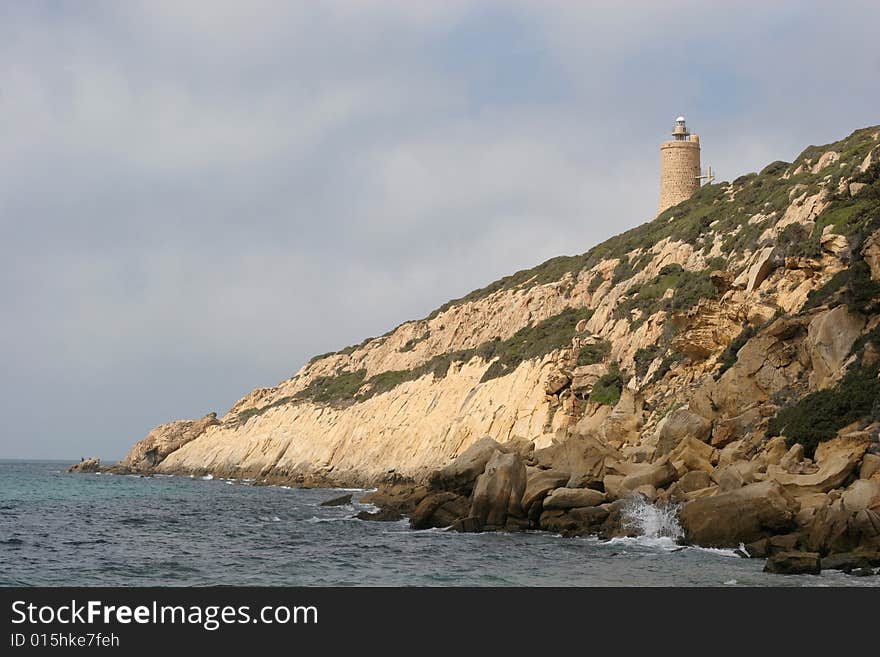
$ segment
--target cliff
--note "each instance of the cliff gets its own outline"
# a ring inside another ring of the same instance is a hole
[[[559,257],[507,277],[446,304],[424,319],[406,322],[382,336],[315,358],[279,385],[251,390],[223,416],[163,424],[131,450],[115,471],[205,474],[300,484],[373,484],[406,479],[420,482],[487,435],[502,444],[532,444],[536,450],[549,449],[571,435],[591,436],[629,463],[650,464],[677,446],[671,426],[682,409],[695,415],[710,472],[715,473],[721,451],[730,443],[746,441],[754,454],[776,439],[784,449],[800,443],[809,461],[819,443],[836,437],[844,426],[867,435],[865,451],[876,446],[878,404],[828,411],[834,416],[819,429],[805,419],[811,394],[842,395],[855,377],[876,393],[877,329],[876,298],[880,274],[880,128],[872,126],[830,145],[809,147],[791,163],[774,162],[760,172],[701,188],[692,198],[663,212],[654,220],[604,242],[581,255]],[[801,461],[807,471],[819,466]]]

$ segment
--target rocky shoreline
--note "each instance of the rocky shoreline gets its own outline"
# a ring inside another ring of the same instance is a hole
[[[395,520],[408,515],[412,529],[445,528],[460,532],[542,530],[569,536],[595,535],[602,539],[638,535],[638,529],[627,520],[626,510],[634,498],[676,510],[683,531],[682,544],[737,549],[742,556],[767,559],[765,571],[783,574],[819,573],[823,568],[870,576],[880,564],[880,456],[866,432],[845,435],[823,444],[815,463],[804,459],[798,445],[788,450],[780,439],[769,440],[750,460],[739,458],[741,445],[718,451],[691,435],[683,435],[673,450],[652,463],[633,462],[594,438],[567,431],[550,447],[537,450],[526,440],[501,444],[486,436],[422,484],[401,482],[385,485],[361,499],[381,508],[377,513],[358,516],[368,520]],[[689,424],[688,410],[683,410],[676,421],[679,429]],[[796,469],[816,471],[809,474],[791,474]],[[751,482],[743,483],[744,471]]]
[[[665,453],[651,461],[639,453],[625,454],[597,437],[561,429],[550,446],[536,450],[533,442],[519,438],[502,444],[487,436],[475,442],[459,456],[421,481],[391,476],[360,499],[379,508],[376,512],[362,511],[355,516],[363,521],[398,521],[406,517],[412,530],[440,528],[461,532],[540,530],[568,537],[594,535],[602,540],[639,536],[641,530],[628,515],[635,501],[650,505],[677,518],[682,535],[675,537],[682,545],[734,549],[742,557],[766,559],[765,571],[780,574],[817,574],[825,568],[861,576],[880,575],[880,446],[876,440],[876,427],[846,432],[820,445],[813,460],[804,457],[801,444],[786,449],[784,438],[773,438],[756,447],[736,441],[718,450],[707,443],[703,420],[686,407],[669,414],[656,430],[656,441]],[[69,467],[67,472],[153,475],[150,468],[133,469],[123,463],[103,467],[98,459],[86,459]],[[254,481],[255,485],[340,486],[340,482],[265,477]],[[348,503],[350,494],[326,501],[327,505]]]

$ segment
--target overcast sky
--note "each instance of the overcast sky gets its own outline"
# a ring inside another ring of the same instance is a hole
[[[880,121],[880,3],[866,2],[457,2],[453,1],[197,2],[0,2],[0,373],[0,458],[118,458],[160,421],[224,411],[245,392],[290,377],[312,354],[334,350],[423,315],[447,300],[555,255],[582,253],[602,239],[652,218],[658,195],[658,148],[679,113],[701,137],[704,160],[727,180]]]

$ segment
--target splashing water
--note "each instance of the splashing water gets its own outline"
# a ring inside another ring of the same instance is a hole
[[[684,534],[677,517],[679,505],[669,503],[662,506],[655,506],[640,496],[634,496],[622,510],[622,522],[625,527],[638,532],[639,536],[648,539],[664,539],[672,544]]]

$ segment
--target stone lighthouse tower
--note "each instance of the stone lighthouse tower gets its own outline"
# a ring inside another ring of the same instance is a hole
[[[689,198],[699,189],[701,180],[700,145],[698,136],[689,132],[683,116],[678,116],[672,134],[673,140],[662,142],[661,149],[661,184],[660,197],[657,214]]]

